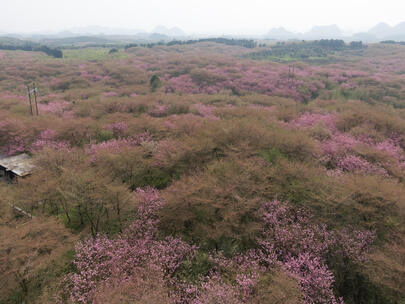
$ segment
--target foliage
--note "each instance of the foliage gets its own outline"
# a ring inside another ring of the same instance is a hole
[[[153,75],[150,80],[150,86],[152,91],[154,91],[160,87],[161,87],[162,83],[161,85],[161,81],[160,79],[157,75]]]
[[[264,204],[260,213],[263,214],[263,232],[258,241],[259,249],[247,251],[246,256],[237,255],[230,259],[224,258],[221,254],[211,256],[212,261],[202,268],[208,270],[211,264],[212,269],[194,283],[186,283],[173,277],[179,268],[184,277],[184,261],[194,257],[197,248],[188,245],[179,239],[168,237],[162,240],[157,239],[158,212],[164,203],[155,189],[136,190],[141,199],[138,209],[138,217],[121,236],[114,240],[101,236],[79,243],[76,249],[76,257],[74,263],[78,271],[69,277],[72,301],[79,303],[87,303],[94,297],[99,297],[96,292],[98,284],[109,285],[111,279],[113,286],[120,280],[132,282],[134,276],[145,267],[162,273],[167,283],[159,282],[159,274],[153,279],[160,288],[174,289],[174,294],[168,298],[177,303],[211,303],[216,300],[225,303],[245,303],[254,295],[257,282],[264,269],[274,267],[278,263],[300,283],[305,303],[334,303],[343,302],[334,298],[332,287],[334,277],[325,264],[325,258],[327,254],[347,256],[354,261],[362,261],[374,237],[372,233],[360,231],[327,231],[325,226],[312,225],[310,218],[301,211],[295,211],[277,201]],[[232,284],[227,283],[225,278],[234,268],[239,270]]]
[[[30,41],[24,41],[16,39],[9,39],[5,41],[0,40],[0,49],[5,50],[21,50],[25,51],[42,52],[46,54],[55,58],[62,58],[63,56],[63,52],[59,49],[55,48],[51,48],[45,45],[41,45],[37,43],[34,43]]]
[[[0,211],[1,265],[5,266],[3,282],[10,282],[10,289],[2,289],[1,300],[39,303],[72,302],[118,303],[122,302],[201,303],[339,303],[341,296],[346,304],[365,303],[397,303],[405,297],[403,277],[405,194],[404,52],[401,45],[379,44],[364,46],[357,43],[346,45],[337,40],[262,46],[261,51],[292,49],[290,55],[281,54],[288,64],[279,59],[263,61],[252,60],[250,56],[258,51],[242,46],[235,40],[224,43],[161,43],[149,47],[139,44],[109,56],[110,44],[103,48],[64,49],[64,58],[56,59],[34,52],[0,51],[0,109],[0,152],[2,156],[28,153],[33,159],[35,170],[17,184],[0,186]],[[34,81],[39,84],[39,116],[30,116],[25,84]],[[32,213],[33,220],[14,212],[9,203]],[[292,54],[321,55],[326,57],[304,59],[286,58]],[[77,249],[66,258],[62,255],[73,248],[74,242]]]
[[[330,39],[324,39],[316,41],[305,41],[297,43],[297,42],[288,43],[284,42],[278,42],[276,45],[272,46],[270,50],[265,50],[253,53],[248,56],[254,59],[265,59],[271,57],[284,57],[305,60],[310,58],[323,57],[327,57],[328,55],[338,51],[353,50],[360,50],[366,47],[361,42],[352,42],[349,44],[345,44],[344,40]]]

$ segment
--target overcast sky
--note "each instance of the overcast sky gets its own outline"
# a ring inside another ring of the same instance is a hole
[[[57,31],[72,27],[95,25],[110,27],[141,29],[149,31],[157,25],[163,25],[171,27],[178,26],[188,33],[251,33],[255,31],[263,33],[274,27],[282,26],[293,31],[307,31],[314,25],[325,25],[336,24],[345,30],[359,31],[367,29],[380,22],[385,22],[394,25],[405,20],[405,0],[263,0],[133,0],[0,0],[0,32],[18,32]]]

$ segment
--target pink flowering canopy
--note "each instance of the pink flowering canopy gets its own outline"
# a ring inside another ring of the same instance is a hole
[[[176,303],[209,303],[207,299],[240,303],[246,303],[253,296],[260,277],[268,270],[280,267],[289,275],[298,281],[304,297],[304,303],[343,303],[342,298],[336,299],[333,292],[334,276],[326,263],[328,255],[335,254],[346,256],[356,261],[363,261],[375,237],[374,232],[355,230],[348,231],[328,230],[325,225],[315,224],[308,213],[302,210],[295,210],[288,205],[277,200],[263,204],[261,210],[263,230],[258,240],[259,248],[248,250],[245,254],[226,259],[220,252],[212,252],[209,257],[213,266],[206,277],[201,277],[199,282],[189,283],[176,279],[175,274],[185,261],[192,259],[197,253],[198,247],[187,244],[179,238],[167,237],[162,239],[159,235],[159,211],[166,205],[156,188],[137,189],[137,194],[141,200],[135,221],[121,234],[113,239],[102,235],[77,243],[74,263],[78,271],[69,275],[70,295],[73,302],[80,303],[89,303],[96,294],[98,285],[117,279],[124,281],[135,275],[138,268],[153,265],[167,278],[166,282],[173,291],[173,298]],[[227,282],[224,275],[232,269],[238,271],[233,283]]]

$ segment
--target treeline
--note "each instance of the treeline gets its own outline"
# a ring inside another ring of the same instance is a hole
[[[349,50],[356,50],[366,48],[361,41],[354,41],[348,44],[346,44],[343,40],[335,39],[321,39],[323,40],[310,41],[294,42],[292,43],[280,42],[273,46],[269,49],[254,53],[250,54],[249,57],[256,59],[264,59],[268,57],[285,57],[301,59],[307,59],[313,57],[327,57],[328,54],[338,51]]]
[[[254,40],[242,39],[237,39],[217,38],[204,38],[206,39],[191,40],[183,41],[179,41],[175,40],[168,43],[167,44],[168,46],[175,45],[183,45],[194,44],[204,42],[211,42],[235,46],[241,46],[247,48],[254,48],[258,45],[257,44]]]
[[[400,41],[390,40],[387,40],[379,42],[382,44],[392,44],[401,45],[405,45],[405,41]]]
[[[0,43],[0,49],[3,50],[21,50],[25,51],[42,52],[50,56],[57,58],[62,58],[63,56],[63,52],[59,49],[55,48],[51,48],[47,46],[28,42],[23,44],[18,44]]]
[[[257,44],[254,40],[242,39],[215,38],[203,38],[205,39],[189,40],[184,41],[180,40],[175,40],[168,42],[163,42],[163,41],[155,43],[140,44],[134,43],[126,45],[125,48],[126,49],[134,47],[146,47],[151,48],[155,46],[162,45],[170,46],[179,45],[188,45],[200,43],[205,42],[211,42],[228,45],[235,46],[239,46],[247,48],[256,48]]]

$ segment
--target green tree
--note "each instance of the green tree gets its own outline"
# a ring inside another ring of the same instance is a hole
[[[162,83],[160,79],[157,75],[153,75],[150,80],[150,87],[152,92],[156,91],[156,89],[160,88],[162,85]]]

